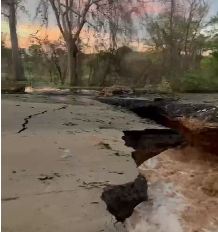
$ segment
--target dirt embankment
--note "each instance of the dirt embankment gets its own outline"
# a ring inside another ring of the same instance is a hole
[[[127,228],[131,231],[143,232],[147,231],[190,232],[199,232],[208,231],[213,232],[218,230],[218,168],[218,108],[211,105],[199,104],[184,104],[173,101],[167,101],[160,99],[154,102],[148,101],[129,99],[103,99],[103,101],[118,106],[123,106],[134,112],[141,117],[150,119],[168,128],[164,129],[136,131],[124,131],[123,138],[127,146],[134,148],[132,156],[139,168],[140,174],[144,176],[148,183],[148,201],[143,203],[135,208],[131,217],[126,220]],[[166,220],[162,217],[163,211],[170,216],[171,220]],[[118,189],[114,185],[114,194]],[[106,204],[110,206],[110,200]]]

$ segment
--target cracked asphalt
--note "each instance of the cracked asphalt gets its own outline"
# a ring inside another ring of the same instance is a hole
[[[114,225],[114,218],[106,211],[106,207],[100,198],[103,187],[109,184],[119,184],[134,180],[138,172],[130,155],[132,150],[126,147],[121,139],[123,130],[141,130],[145,128],[154,128],[155,126],[131,113],[109,106],[86,97],[77,96],[51,96],[29,95],[2,95],[2,102],[2,221],[2,232],[9,232],[61,232],[71,232],[125,231],[124,227],[118,224]]]

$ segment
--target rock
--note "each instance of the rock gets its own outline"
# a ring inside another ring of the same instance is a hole
[[[130,217],[132,214],[135,207],[142,202],[147,200],[148,199],[147,192],[147,182],[143,175],[139,175],[135,180],[134,182],[131,182],[121,185],[107,186],[109,187],[104,188],[101,198],[105,202],[107,206],[107,210],[113,215],[115,216],[116,220],[120,222],[124,222],[126,218]]]

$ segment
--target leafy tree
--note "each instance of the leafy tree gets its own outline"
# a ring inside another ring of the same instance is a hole
[[[205,39],[200,33],[203,26],[203,20],[207,13],[208,5],[202,0],[187,0],[183,1],[175,0],[168,1],[164,1],[163,7],[166,9],[161,13],[157,15],[152,15],[146,14],[142,22],[149,36],[149,40],[152,46],[154,46],[157,50],[161,51],[163,63],[166,71],[165,75],[171,76],[171,82],[177,82],[175,77],[185,71],[189,69],[193,69],[198,65],[203,51],[202,47]]]
[[[202,50],[206,52],[207,54],[201,61],[200,68],[193,70],[187,72],[184,77],[182,81],[182,86],[185,91],[207,91],[205,92],[214,91],[218,91],[218,26],[218,15],[212,17],[209,22],[205,25],[204,32],[205,36],[204,40],[206,41],[200,45]]]

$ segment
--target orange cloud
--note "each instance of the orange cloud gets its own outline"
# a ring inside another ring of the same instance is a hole
[[[33,34],[38,35],[36,36],[40,38],[44,38],[47,36],[50,41],[53,41],[58,40],[59,36],[60,38],[60,33],[58,28],[56,27],[51,27],[47,28],[43,27],[39,27],[38,25],[19,25],[18,27],[19,43],[20,47],[25,48],[29,47],[31,45],[32,41],[32,34]],[[36,33],[37,31],[37,34]]]
[[[28,24],[18,24],[17,29],[18,38],[19,42],[19,46],[22,48],[26,48],[30,46],[32,42],[32,37],[31,35],[36,33],[37,31],[37,37],[41,38],[45,38],[45,36],[48,36],[48,38],[50,41],[54,41],[59,39],[60,33],[58,28],[54,26],[55,27],[44,28],[46,27],[40,27],[39,25],[33,24],[32,25]],[[3,33],[9,35],[7,36],[6,37],[6,46],[10,47],[11,46],[10,42],[8,25],[7,25],[4,23],[2,30]]]
[[[57,41],[60,37],[61,34],[58,27],[56,26],[45,28],[35,24],[31,25],[27,24],[21,24],[23,25],[18,25],[17,30],[19,42],[19,46],[22,48],[28,48],[34,41],[32,34],[36,34],[38,38],[42,39],[46,37],[52,42],[53,41]],[[93,53],[102,50],[108,49],[109,45],[109,34],[107,33],[98,33],[95,31],[91,29],[84,28],[81,32],[81,36],[80,36],[83,42],[83,46],[82,48],[83,52],[88,53]],[[132,42],[128,45],[131,47],[135,50],[142,51],[147,50],[147,48],[145,48],[144,44],[140,42]],[[8,35],[6,38],[6,46],[10,47],[11,46],[10,41],[10,39]],[[5,32],[9,35],[7,29]],[[121,42],[118,46],[122,46]]]

